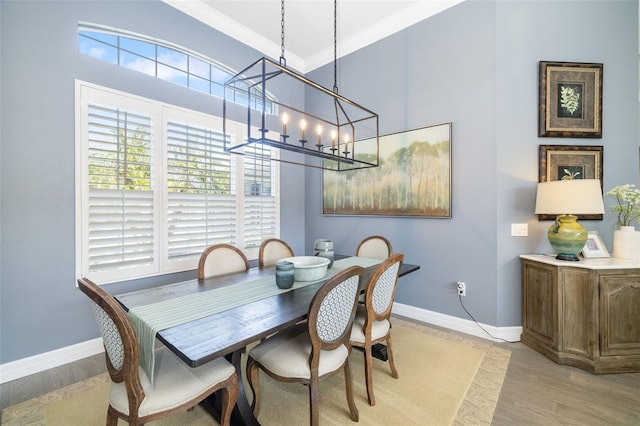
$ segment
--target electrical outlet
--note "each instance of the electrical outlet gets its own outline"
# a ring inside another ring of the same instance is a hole
[[[457,292],[459,296],[466,296],[466,284],[463,282],[460,281],[456,283]]]

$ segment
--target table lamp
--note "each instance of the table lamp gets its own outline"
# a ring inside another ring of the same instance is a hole
[[[580,179],[576,180],[562,180],[538,183],[535,214],[544,214],[557,215],[556,222],[548,229],[548,239],[557,254],[556,259],[572,261],[579,261],[577,255],[582,249],[588,240],[588,232],[577,220],[577,214],[604,214],[604,206],[600,181],[596,179]]]

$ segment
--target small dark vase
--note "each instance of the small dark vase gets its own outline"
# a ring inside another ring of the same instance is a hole
[[[292,262],[284,261],[278,261],[275,266],[276,266],[276,284],[279,288],[284,289],[288,289],[292,287],[294,283],[294,265]]]

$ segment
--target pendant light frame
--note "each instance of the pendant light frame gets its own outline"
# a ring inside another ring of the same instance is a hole
[[[339,94],[337,87],[337,62],[336,47],[337,7],[334,1],[334,84],[333,91],[287,68],[284,56],[284,0],[282,0],[282,54],[278,63],[264,56],[238,73],[224,84],[223,117],[224,147],[226,152],[247,155],[259,155],[260,149],[245,149],[250,146],[263,145],[284,151],[274,160],[327,170],[341,171],[375,167],[379,166],[379,118],[376,113]],[[232,102],[231,97],[237,98],[239,94],[243,97],[242,104],[246,104],[246,111],[240,114],[246,116],[246,136],[236,141],[230,129],[230,109],[237,107],[238,101]],[[301,91],[304,107],[297,107],[267,97],[267,93],[277,93],[283,89],[292,92]],[[292,125],[289,129],[296,127],[296,137],[287,134],[287,120],[282,117],[292,117],[291,123],[301,123],[299,127]],[[314,128],[306,131],[306,122],[313,124]],[[307,141],[306,134],[312,134],[317,133]]]

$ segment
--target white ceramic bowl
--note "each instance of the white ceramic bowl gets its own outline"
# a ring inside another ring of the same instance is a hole
[[[324,257],[310,256],[295,256],[282,259],[280,261],[287,261],[294,264],[294,281],[311,281],[318,280],[324,277],[326,274],[330,260]]]

